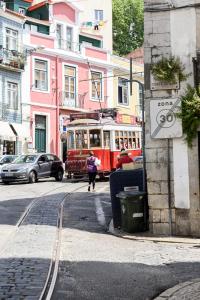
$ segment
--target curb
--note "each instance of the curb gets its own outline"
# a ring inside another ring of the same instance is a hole
[[[182,297],[180,298],[178,294],[178,291],[183,289],[184,288],[188,288],[186,287],[191,286],[195,284],[198,284],[200,290],[200,278],[195,278],[197,279],[193,279],[193,280],[181,283],[173,287],[168,289],[159,295],[158,297],[154,298],[154,300],[163,300],[170,299],[172,297],[173,300],[179,299],[181,300],[183,295],[179,295]],[[197,294],[200,295],[200,292]],[[175,295],[176,293],[177,293],[177,295]]]
[[[117,229],[114,228],[113,224],[113,220],[112,218],[108,227],[108,232],[114,236],[129,240],[138,241],[148,241],[160,243],[175,243],[190,244],[194,244],[199,245],[200,243],[200,238],[181,237],[179,236],[153,236],[143,235],[143,233],[140,235],[129,234],[121,230]]]

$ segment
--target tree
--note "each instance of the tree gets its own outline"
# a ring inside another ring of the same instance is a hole
[[[137,48],[141,47],[143,43],[143,30],[144,32],[143,25],[144,20],[143,13],[143,0],[113,0],[113,49],[115,53],[122,56],[127,54]]]

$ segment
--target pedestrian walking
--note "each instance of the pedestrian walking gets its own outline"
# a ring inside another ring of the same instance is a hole
[[[97,173],[97,167],[99,163],[99,162],[98,158],[94,156],[94,152],[92,151],[90,151],[89,154],[89,156],[86,161],[86,165],[89,179],[88,191],[92,190],[91,189],[91,185],[92,183],[93,192],[95,189],[95,181]]]

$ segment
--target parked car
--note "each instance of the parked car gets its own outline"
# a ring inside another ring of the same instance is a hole
[[[39,178],[54,177],[58,181],[62,181],[64,172],[63,165],[62,161],[54,154],[29,154],[27,155],[21,155],[12,163],[3,167],[1,173],[2,181],[4,184],[8,184],[11,182],[22,181],[26,181],[30,183],[35,183]]]
[[[3,166],[3,165],[11,163],[19,156],[16,155],[4,155],[0,156],[0,174]],[[1,175],[0,177],[1,179]]]
[[[139,163],[143,163],[143,156],[135,156],[134,158],[134,162]]]

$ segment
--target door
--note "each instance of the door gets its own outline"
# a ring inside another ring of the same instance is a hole
[[[51,168],[51,164],[50,166],[49,161],[46,155],[41,155],[38,160],[38,177],[46,177],[50,176]]]
[[[35,149],[36,149],[38,153],[46,152],[46,116],[35,115]]]

